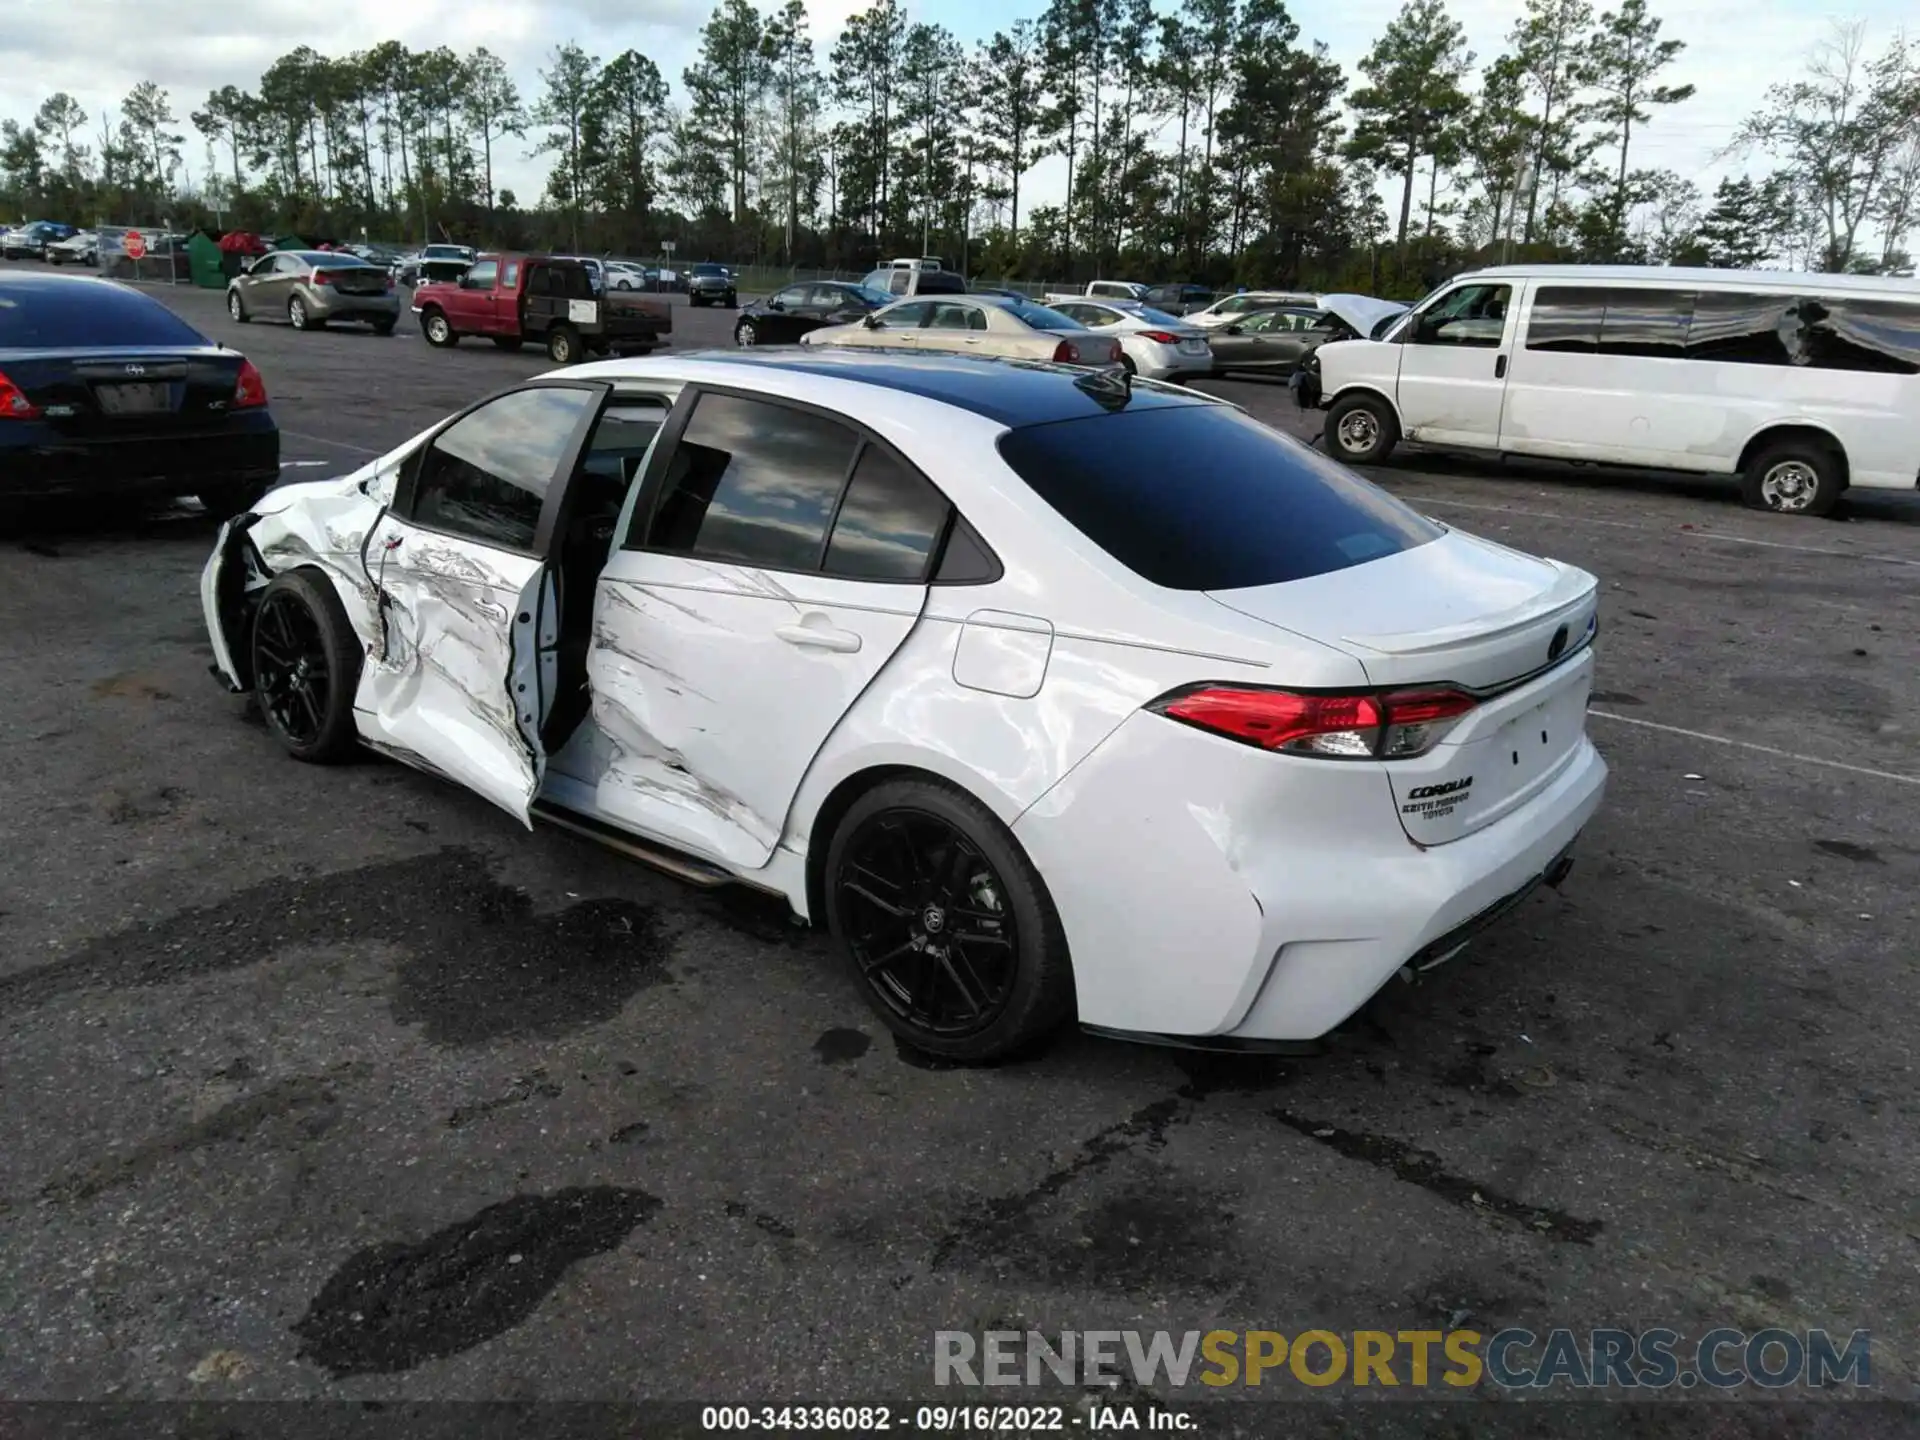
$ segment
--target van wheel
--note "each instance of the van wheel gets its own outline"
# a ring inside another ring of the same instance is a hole
[[[1331,407],[1324,428],[1329,450],[1337,459],[1356,464],[1373,464],[1386,460],[1399,440],[1398,421],[1390,406],[1377,397],[1358,394],[1342,398]]]
[[[562,325],[554,328],[548,333],[546,349],[550,359],[557,365],[568,365],[578,360],[581,349],[580,338],[570,326]]]
[[[1845,488],[1842,456],[1832,447],[1810,440],[1788,439],[1763,447],[1755,456],[1742,476],[1742,500],[1751,508],[1823,518],[1832,512]]]

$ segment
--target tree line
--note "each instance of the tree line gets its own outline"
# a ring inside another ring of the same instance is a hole
[[[1771,166],[1703,196],[1693,178],[1637,162],[1637,145],[1694,94],[1666,79],[1684,48],[1643,0],[1526,0],[1500,54],[1481,64],[1444,0],[1407,0],[1349,77],[1278,0],[1058,0],[969,49],[943,26],[910,20],[899,0],[873,0],[819,53],[803,0],[764,13],[747,0],[718,0],[676,88],[636,49],[603,58],[575,42],[553,49],[525,97],[499,55],[385,44],[334,58],[302,46],[277,60],[250,90],[224,85],[180,117],[170,93],[149,80],[99,115],[56,93],[30,119],[0,121],[0,202],[12,211],[152,222],[165,218],[310,234],[650,253],[672,240],[681,256],[858,269],[897,253],[938,253],[976,273],[1015,276],[1127,275],[1416,291],[1459,263],[1496,258],[1896,269],[1920,212],[1920,50],[1901,37],[1872,53],[1861,26],[1838,26],[1732,135],[1727,153]],[[548,158],[545,193],[525,198],[495,184],[503,156]],[[1063,161],[1064,193],[1034,204],[1033,167]]]

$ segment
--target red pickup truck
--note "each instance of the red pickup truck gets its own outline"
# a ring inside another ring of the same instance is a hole
[[[430,345],[451,347],[464,335],[485,336],[504,349],[517,349],[529,341],[543,344],[555,364],[574,364],[588,355],[648,352],[662,344],[672,325],[669,306],[628,292],[596,292],[590,270],[579,261],[540,255],[495,254],[480,256],[457,282],[422,284],[414,292],[411,306]]]

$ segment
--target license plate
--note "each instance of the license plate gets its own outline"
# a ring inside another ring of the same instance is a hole
[[[1182,351],[1192,353],[1204,352],[1209,348],[1207,342],[1203,339],[1186,339],[1181,341],[1179,347]]]
[[[95,392],[102,412],[111,415],[146,414],[170,410],[171,387],[165,382],[148,382],[97,386]]]

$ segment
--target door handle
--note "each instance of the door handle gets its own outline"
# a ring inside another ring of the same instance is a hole
[[[1507,370],[1508,358],[1504,353],[1496,357],[1494,373],[1496,379],[1504,378]]]
[[[821,649],[837,653],[856,653],[862,648],[862,638],[857,632],[825,626],[816,627],[803,624],[778,626],[773,633],[784,642],[800,647]]]

